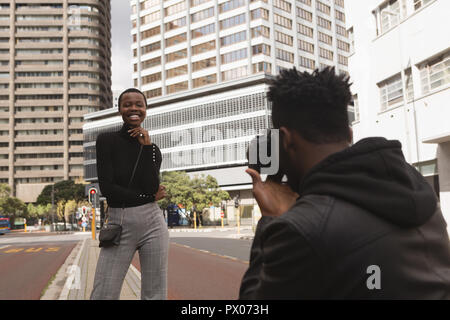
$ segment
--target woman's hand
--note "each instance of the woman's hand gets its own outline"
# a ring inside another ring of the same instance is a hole
[[[158,191],[155,196],[155,201],[158,201],[166,197],[167,195],[165,191],[165,186],[161,185],[160,184]]]
[[[141,127],[138,127],[128,130],[128,134],[129,133],[131,137],[135,137],[137,138],[139,143],[143,145],[150,145],[152,144],[148,131],[144,129]]]

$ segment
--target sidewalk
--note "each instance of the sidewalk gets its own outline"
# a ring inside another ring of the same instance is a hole
[[[92,291],[96,267],[100,251],[98,240],[93,240],[90,236],[79,242],[56,274],[55,278],[49,286],[45,293],[40,300],[89,300]],[[134,266],[130,265],[130,267],[124,281],[120,297],[120,300],[140,300],[140,286],[141,282],[140,273]]]
[[[59,270],[41,298],[41,300],[89,300],[92,291],[97,262],[101,248],[98,247],[98,240],[93,240],[90,233],[84,233],[86,236],[75,247]],[[169,229],[171,236],[182,235],[181,233],[191,234],[195,232],[208,233],[214,233],[214,237],[241,239],[253,239],[253,232],[251,226],[242,226],[238,232],[237,227],[228,227],[224,228],[218,227],[204,227],[196,230],[191,228],[173,229]],[[140,300],[141,273],[131,264],[124,281],[120,297],[120,300]]]

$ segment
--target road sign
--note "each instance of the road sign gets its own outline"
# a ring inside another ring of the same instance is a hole
[[[221,218],[224,218],[224,212],[221,212]]]
[[[84,215],[81,220],[84,222],[88,221],[87,220],[87,219]]]
[[[83,222],[82,225],[83,228],[87,227],[87,223],[85,222]]]

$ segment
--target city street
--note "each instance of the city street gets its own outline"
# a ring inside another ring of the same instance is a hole
[[[74,234],[59,235],[47,233],[39,234],[22,234],[9,234],[0,236],[0,300],[39,300],[42,293],[49,282],[64,262],[81,236]]]
[[[248,267],[249,254],[252,241],[228,238],[236,235],[230,232],[213,231],[215,232],[183,233],[170,233],[170,240],[168,286],[168,300],[208,300],[237,299],[241,280]],[[133,265],[140,270],[138,253],[133,260]]]

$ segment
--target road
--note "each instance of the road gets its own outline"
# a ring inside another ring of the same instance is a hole
[[[226,238],[227,234],[223,233],[209,233],[183,234],[171,234],[169,254],[168,287],[168,300],[233,300],[238,298],[240,284],[242,277],[247,269],[251,244],[251,240],[242,240]],[[137,253],[133,260],[133,264],[140,272],[139,257]]]
[[[33,234],[7,234],[0,237],[0,300],[39,300],[42,293],[49,282],[64,262],[76,244],[79,237],[75,235]]]

